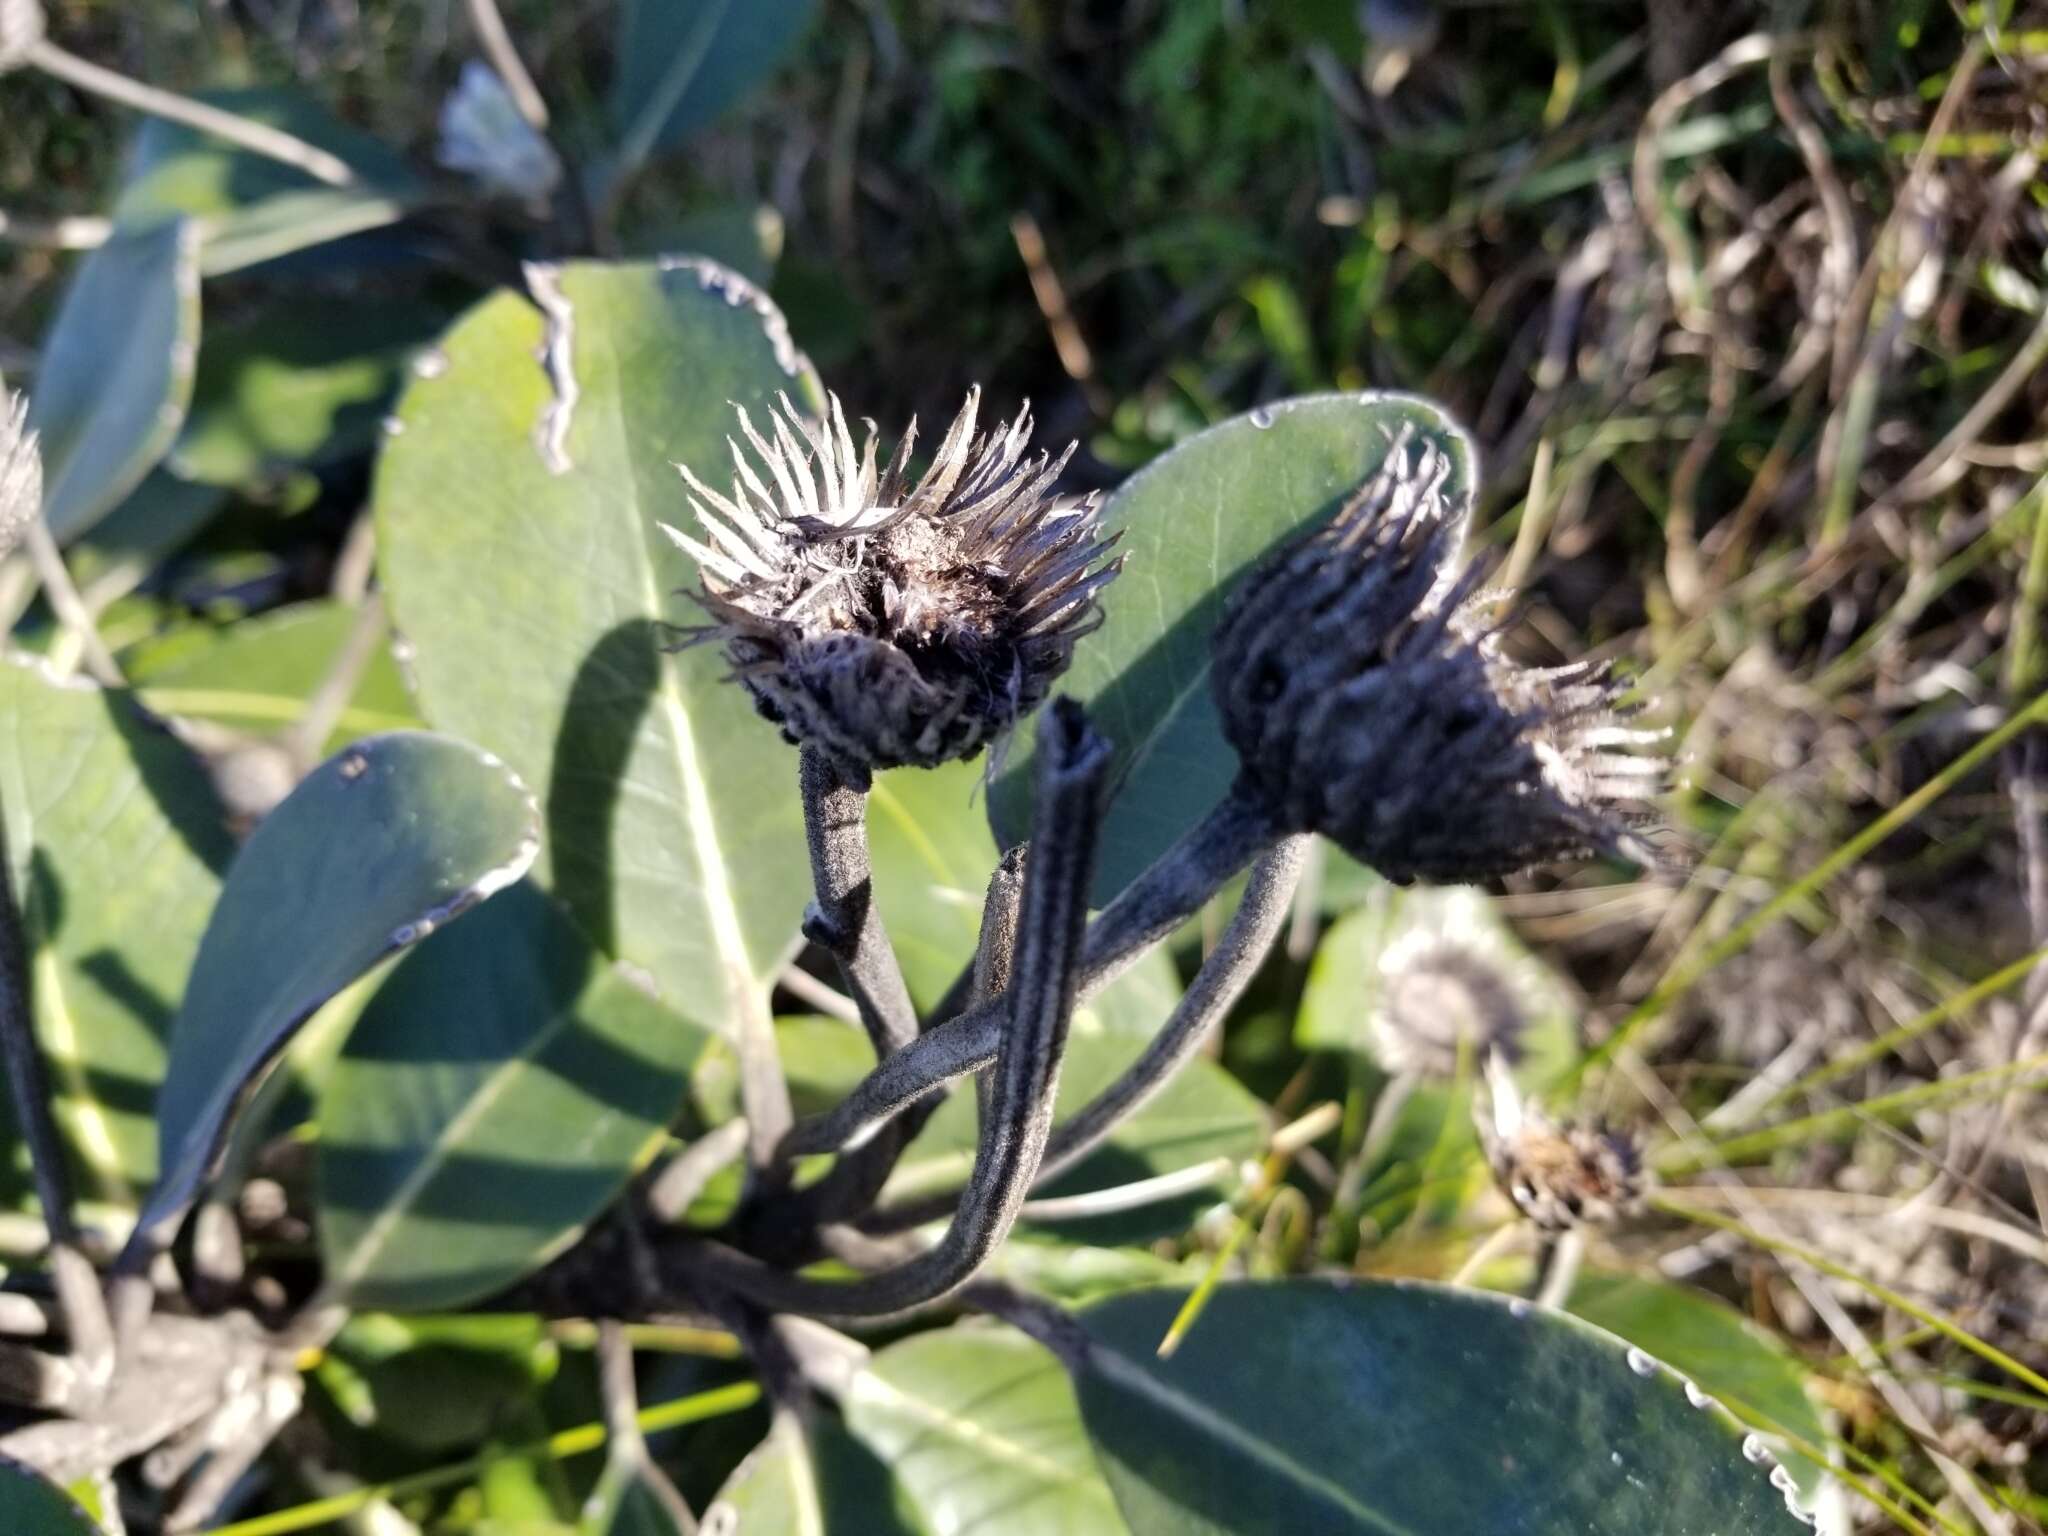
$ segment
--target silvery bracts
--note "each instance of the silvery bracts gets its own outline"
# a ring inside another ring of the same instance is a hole
[[[1152,946],[1168,936],[1279,835],[1262,805],[1236,787],[1089,925],[1083,949],[1078,993],[1083,1002],[1116,978]],[[927,1031],[916,1042],[880,1064],[831,1111],[798,1124],[784,1141],[782,1154],[786,1159],[858,1146],[895,1115],[947,1083],[984,1067],[994,1060],[1006,1029],[1007,1002],[997,997]]]
[[[916,1038],[918,1020],[875,901],[865,821],[871,775],[867,770],[852,767],[809,745],[799,752],[799,777],[815,898],[804,924],[806,936],[831,953],[880,1059]]]
[[[679,1257],[687,1278],[701,1278],[774,1310],[840,1317],[885,1317],[935,1301],[967,1282],[1005,1238],[1034,1180],[1050,1133],[1054,1099],[1071,1016],[1078,999],[1084,923],[1109,746],[1092,728],[1078,705],[1056,700],[1040,738],[1033,848],[1026,873],[1011,984],[1005,993],[1010,1023],[1002,1037],[971,1179],[946,1234],[935,1247],[892,1270],[847,1284],[805,1279],[715,1244],[692,1246]]]

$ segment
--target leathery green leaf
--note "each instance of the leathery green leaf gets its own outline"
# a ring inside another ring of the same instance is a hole
[[[1224,795],[1236,772],[1236,757],[1222,735],[1209,684],[1209,642],[1220,605],[1234,583],[1266,553],[1328,517],[1381,465],[1401,432],[1424,435],[1449,453],[1452,467],[1445,494],[1455,506],[1468,507],[1477,474],[1470,442],[1437,406],[1412,396],[1368,392],[1309,396],[1268,405],[1217,425],[1176,447],[1131,477],[1104,503],[1104,530],[1123,533],[1124,573],[1103,595],[1104,625],[1081,643],[1060,689],[1082,701],[1116,748],[1111,801],[1098,854],[1095,901],[1103,906]],[[1015,843],[1028,827],[1032,755],[1023,733],[989,796],[990,813],[1001,842]]]
[[[1079,1314],[1089,1339],[1074,1370],[1083,1417],[1123,1513],[1138,1536],[1237,1536],[1302,1532],[1418,1536],[1465,1530],[1497,1536],[1640,1536],[1763,1536],[1807,1529],[1788,1503],[1789,1474],[1702,1392],[1642,1351],[1573,1317],[1485,1293],[1405,1283],[1303,1282],[1231,1283],[1218,1288],[1170,1358],[1157,1352],[1187,1293],[1155,1290],[1112,1298]]]
[[[809,892],[793,753],[753,711],[713,648],[673,650],[666,624],[691,620],[695,570],[658,526],[691,521],[676,461],[723,465],[733,402],[763,410],[780,389],[806,390],[811,379],[771,304],[741,278],[706,262],[670,262],[531,270],[546,311],[523,295],[502,292],[469,311],[424,362],[401,401],[375,484],[380,564],[396,624],[414,647],[420,709],[432,724],[492,749],[540,793],[549,838],[538,876],[600,949],[647,972],[663,1000],[694,1018],[723,1028],[780,958]]]

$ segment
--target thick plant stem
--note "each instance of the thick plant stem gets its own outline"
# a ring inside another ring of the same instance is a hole
[[[1077,1165],[1160,1091],[1200,1048],[1218,1022],[1229,1012],[1266,958],[1290,914],[1293,893],[1313,838],[1302,833],[1284,838],[1258,859],[1238,909],[1182,999],[1140,1057],[1113,1083],[1052,1132],[1037,1178],[1041,1185]],[[923,1224],[945,1213],[946,1200],[916,1202],[879,1213],[873,1230],[894,1230]]]
[[[1291,834],[1258,860],[1240,906],[1183,998],[1144,1053],[1116,1081],[1053,1132],[1037,1178],[1041,1186],[1082,1161],[1124,1121],[1143,1107],[1186,1063],[1238,999],[1263,962],[1289,914],[1291,900],[1313,838]],[[924,1224],[943,1215],[947,1200],[943,1197],[883,1211],[869,1229],[888,1231]]]
[[[1211,811],[1106,907],[1089,926],[1083,957],[1083,984],[1089,995],[1110,983],[1193,916],[1228,882],[1283,835],[1262,797],[1241,779]]]
[[[1280,835],[1262,804],[1236,788],[1089,925],[1082,952],[1079,997],[1085,1002],[1171,933]],[[892,1117],[939,1088],[994,1061],[1005,1033],[1008,1009],[1001,998],[979,1003],[957,1018],[937,1026],[878,1067],[829,1112],[797,1125],[783,1146],[784,1157],[810,1155],[861,1144]]]
[[[782,1187],[784,1169],[777,1167],[777,1151],[794,1121],[787,1079],[781,1065],[766,992],[746,976],[734,977],[731,997],[738,1014],[734,1027],[733,1042],[739,1065],[739,1085],[742,1113],[748,1127],[748,1151],[753,1173],[758,1176],[763,1190]]]
[[[1265,960],[1290,913],[1292,898],[1312,837],[1296,833],[1282,839],[1258,859],[1238,909],[1168,1021],[1128,1070],[1053,1133],[1039,1176],[1041,1183],[1076,1165],[1103,1142],[1118,1125],[1142,1108],[1194,1055],[1233,1006]]]
[[[873,896],[872,870],[866,831],[868,774],[852,775],[828,755],[806,745],[799,753],[799,777],[815,896],[805,924],[806,935],[831,952],[879,1058],[892,1054],[916,1037],[916,1013]]]
[[[812,1231],[868,1214],[904,1151],[943,1101],[943,1095],[932,1093],[889,1121],[870,1140],[843,1155],[827,1178],[795,1196],[792,1208],[776,1211],[775,1231],[766,1231],[766,1217],[750,1236],[749,1250],[787,1261]],[[1020,846],[1006,854],[991,877],[966,1002],[976,1004],[999,996],[1009,985],[1019,914],[1026,849]],[[975,1077],[982,1120],[987,1118],[987,1073]],[[952,1207],[949,1199],[933,1217]]]
[[[689,1254],[690,1269],[757,1306],[834,1317],[886,1317],[938,1300],[967,1282],[1004,1240],[1037,1172],[1051,1128],[1052,1108],[1069,1025],[1078,995],[1078,971],[1103,784],[1109,760],[1109,743],[1092,729],[1078,706],[1060,700],[1041,731],[1034,842],[1027,871],[1008,1003],[1009,1027],[1003,1034],[971,1179],[945,1236],[932,1249],[889,1271],[847,1284],[805,1279],[711,1244]]]

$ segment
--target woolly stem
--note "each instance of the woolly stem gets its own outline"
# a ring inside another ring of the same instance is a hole
[[[1053,1131],[1036,1181],[1042,1186],[1081,1162],[1178,1073],[1235,1003],[1266,958],[1291,909],[1292,895],[1312,838],[1298,833],[1284,838],[1258,859],[1240,905],[1181,1001],[1143,1053],[1114,1083]],[[896,1230],[925,1223],[944,1213],[946,1196],[934,1201],[919,1201],[880,1213],[871,1230]]]
[[[775,1310],[844,1317],[886,1317],[935,1301],[966,1283],[1004,1240],[1036,1175],[1051,1129],[1052,1109],[1067,1033],[1078,994],[1078,971],[1103,784],[1111,750],[1078,707],[1063,701],[1055,706],[1041,736],[1034,844],[1025,879],[1011,987],[1006,992],[1010,1025],[1003,1033],[972,1175],[952,1223],[938,1245],[892,1270],[844,1285],[808,1279],[778,1270],[729,1249],[707,1244],[688,1255],[693,1269],[755,1304]]]
[[[1117,899],[1088,928],[1082,951],[1078,998],[1085,1002],[1195,913],[1218,889],[1279,837],[1269,813],[1249,791],[1237,787]],[[904,1109],[958,1077],[981,1070],[995,1059],[1006,1031],[1008,1011],[1002,998],[980,1003],[958,1017],[936,1026],[875,1069],[832,1110],[797,1125],[782,1145],[785,1158],[859,1145]]]
[[[831,953],[879,1057],[886,1057],[916,1037],[917,1019],[901,970],[873,898],[872,869],[866,830],[868,773],[850,774],[828,755],[806,745],[799,753],[799,778],[816,900],[805,920],[806,935]]]

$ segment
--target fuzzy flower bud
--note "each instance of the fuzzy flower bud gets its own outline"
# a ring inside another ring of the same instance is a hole
[[[1451,462],[1433,443],[1413,446],[1404,432],[1375,476],[1325,525],[1263,560],[1232,591],[1214,637],[1212,681],[1225,730],[1247,776],[1285,827],[1322,833],[1394,882],[1464,883],[1502,875],[1542,862],[1609,852],[1652,865],[1657,858],[1637,834],[1669,765],[1621,750],[1661,739],[1661,733],[1628,728],[1605,669],[1588,664],[1529,670],[1506,659],[1472,572],[1451,573],[1461,523],[1444,491]]]
[[[36,437],[27,427],[27,399],[23,396],[0,390],[0,560],[14,551],[41,510],[42,472]]]
[[[1032,423],[1027,406],[1005,427],[976,436],[979,390],[971,391],[924,475],[913,484],[908,473],[915,423],[880,470],[873,424],[858,453],[836,396],[819,422],[782,397],[764,435],[741,408],[730,495],[720,495],[687,466],[680,466],[706,541],[665,530],[697,562],[704,586],[695,597],[716,622],[685,633],[686,643],[715,639],[760,710],[790,741],[826,752],[852,769],[935,764],[970,756],[1035,708],[1070,661],[1074,644],[1101,621],[1096,594],[1118,573],[1097,526],[1095,498],[1059,499],[1049,493],[1072,453],[1027,455]]]
[[[1557,1232],[1588,1224],[1609,1224],[1639,1210],[1648,1184],[1640,1148],[1633,1137],[1605,1126],[1553,1121],[1521,1095],[1504,1062],[1496,1056],[1487,1063],[1487,1093],[1474,1100],[1475,1121],[1496,1183],[1521,1212],[1544,1231]]]

